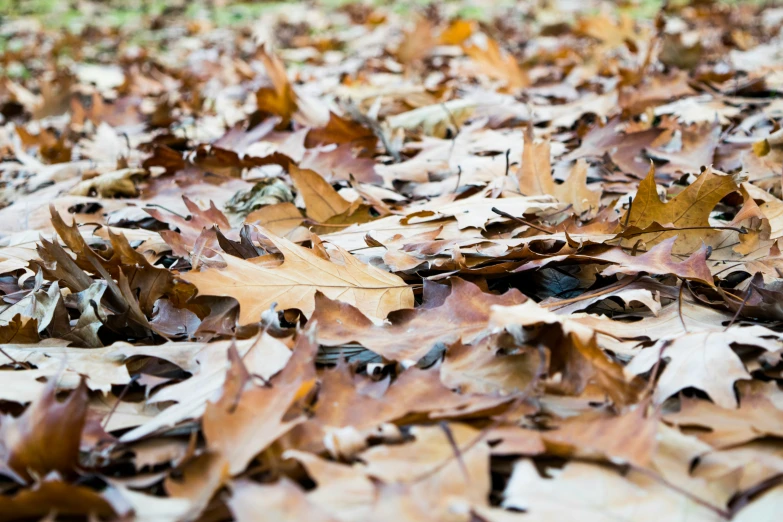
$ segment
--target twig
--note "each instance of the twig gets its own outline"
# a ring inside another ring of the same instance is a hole
[[[490,210],[495,213],[499,215],[515,221],[540,231],[549,234],[555,233],[555,231],[549,228],[544,228],[536,225],[525,220],[502,211],[495,207]]]
[[[739,316],[750,297],[753,291],[753,286],[749,286],[748,291],[745,297],[738,308],[736,312],[729,323],[724,330],[725,333],[728,329],[732,326]]]
[[[630,465],[629,467],[633,470],[645,475],[654,480],[694,502],[717,514],[723,518],[729,520],[731,517],[731,513],[713,505],[706,501],[696,496],[690,492],[668,481],[654,472],[640,466]]]
[[[378,121],[361,112],[353,103],[349,101],[343,105],[350,116],[359,122],[369,127],[376,136],[382,143],[387,153],[393,158],[395,163],[398,163],[402,161],[399,151],[393,147]]]
[[[665,228],[660,230],[644,231],[636,232],[631,234],[619,236],[619,237],[610,239],[609,241],[616,239],[627,239],[631,237],[647,234],[662,234],[668,232],[674,231],[697,230],[727,230],[734,231],[740,234],[746,234],[748,229],[726,226],[693,226],[691,227],[685,227]]]
[[[634,198],[629,197],[629,208],[626,214],[625,221],[623,227],[623,229],[627,229],[629,221],[633,203]]]
[[[0,354],[1,354],[8,358],[14,365],[19,366],[23,366],[20,362],[16,360],[12,357],[1,347],[0,348]]]
[[[470,475],[465,464],[460,450],[455,439],[452,431],[446,421],[441,421],[439,424],[441,428],[444,432],[453,451],[461,471],[465,475],[466,482],[470,483]]]
[[[645,395],[654,393],[655,383],[657,379],[663,357],[664,350],[673,342],[670,340],[665,340],[662,344],[655,365],[653,366],[647,386],[644,391]]]
[[[102,420],[101,426],[104,430],[107,426],[109,421],[117,409],[120,403],[129,389],[130,386],[139,378],[140,374],[135,374],[137,375],[132,376],[128,383],[124,386],[121,392],[116,401],[112,407],[108,415]]]
[[[448,108],[445,103],[441,103],[441,106],[448,115],[450,120],[452,124],[455,128],[455,136],[461,132],[461,129],[459,125],[454,117],[452,113]]]
[[[681,282],[680,287],[678,299],[678,313],[685,333],[688,334],[688,329],[686,324],[684,318],[682,311],[682,303],[683,299],[684,283]]]

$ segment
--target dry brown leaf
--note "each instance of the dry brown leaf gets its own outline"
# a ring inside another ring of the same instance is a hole
[[[695,433],[700,439],[715,447],[729,447],[767,436],[783,437],[783,414],[780,409],[781,393],[776,384],[751,381],[740,381],[737,385],[739,392],[739,409],[725,409],[705,400],[692,397],[681,397],[679,411],[665,416],[666,421],[681,427],[696,427],[705,428],[709,431],[699,431]]]
[[[264,228],[277,236],[284,237],[297,228],[304,221],[304,217],[299,209],[292,203],[285,202],[266,206],[249,214],[245,220],[245,224],[254,224]]]
[[[716,174],[709,169],[704,172],[690,185],[669,202],[662,202],[658,194],[655,183],[654,170],[651,168],[646,178],[640,183],[638,191],[628,212],[621,222],[626,226],[636,227],[642,230],[655,223],[681,229],[677,231],[645,234],[626,240],[629,246],[641,239],[648,245],[653,245],[676,235],[677,239],[673,252],[689,254],[695,251],[704,243],[709,243],[709,239],[720,231],[709,231],[704,228],[710,228],[709,215],[717,203],[724,197],[738,188],[731,176]]]
[[[235,349],[229,349],[229,359],[231,366],[228,370],[220,399],[216,402],[208,403],[203,416],[203,430],[208,449],[216,454],[227,463],[229,473],[233,476],[239,474],[255,456],[300,422],[302,418],[294,417],[290,420],[282,419],[297,396],[306,395],[306,391],[300,392],[301,387],[311,388],[314,383],[305,372],[300,375],[281,375],[279,379],[274,378],[260,386],[252,382],[253,377],[248,373]],[[288,361],[297,370],[304,370],[294,361]],[[295,350],[303,351],[309,349],[302,343]]]
[[[626,462],[639,467],[648,467],[657,446],[656,436],[659,420],[657,415],[646,413],[646,405],[642,403],[629,411],[617,416],[607,412],[592,412],[563,420],[554,430],[543,432],[542,437],[549,452],[570,456],[576,456],[593,459],[596,455],[613,463]]]
[[[281,121],[277,126],[282,129],[286,127],[298,106],[298,100],[288,79],[284,64],[276,55],[269,53],[264,49],[259,49],[258,54],[272,83],[272,87],[262,87],[256,93],[256,102],[258,110],[282,117]]]
[[[182,278],[195,285],[201,295],[233,296],[240,304],[240,324],[248,324],[260,320],[261,314],[275,304],[281,310],[296,308],[307,316],[311,315],[315,306],[314,300],[316,291],[356,306],[371,317],[384,318],[391,311],[411,307],[413,303],[412,290],[397,276],[364,264],[345,251],[340,251],[344,265],[328,261],[319,257],[310,250],[296,245],[261,229],[285,258],[283,264],[275,268],[267,268],[230,256],[226,256],[226,268],[222,270],[212,269],[182,274]]]
[[[423,356],[438,342],[449,344],[458,341],[469,343],[488,326],[489,308],[493,305],[511,305],[525,301],[525,297],[517,291],[512,290],[500,296],[485,293],[471,283],[456,278],[452,280],[451,292],[438,306],[434,302],[425,309],[400,311],[390,318],[390,324],[376,325],[357,307],[331,300],[326,294],[316,296],[316,310],[312,318],[316,323],[316,335],[319,343],[330,346],[339,345],[353,340],[387,359],[416,361]]]
[[[508,92],[516,92],[530,85],[530,80],[527,74],[512,55],[502,52],[498,43],[491,38],[487,38],[485,48],[477,44],[463,45],[463,50],[478,66],[480,71],[492,79],[503,81]]]
[[[93,517],[110,518],[116,516],[115,511],[109,501],[92,489],[81,485],[75,485],[56,479],[44,481],[38,484],[32,489],[20,491],[11,496],[0,496],[0,521],[7,522],[23,519],[47,520],[53,514],[62,517],[72,516],[77,517]]]
[[[334,522],[339,519],[331,516],[309,501],[301,488],[286,478],[274,484],[260,484],[247,480],[239,480],[231,484],[231,497],[228,502],[229,507],[235,519],[239,522],[249,522],[257,520],[260,513],[265,517],[282,522],[307,520],[317,522]]]
[[[509,482],[504,492],[503,507],[527,511],[524,518],[539,521],[577,517],[603,522],[611,520],[627,522],[652,522],[662,517],[681,518],[685,516],[706,522],[718,522],[724,518],[712,510],[673,490],[648,475],[633,470],[624,476],[610,468],[588,463],[571,462],[558,474],[541,477],[531,461],[521,459],[515,465]],[[490,511],[487,518],[493,522],[503,522],[508,520],[501,511],[495,519]]]
[[[70,475],[75,471],[79,457],[79,446],[87,414],[87,388],[83,381],[63,402],[58,402],[56,395],[56,383],[54,378],[47,386],[42,395],[30,405],[20,417],[16,418],[6,415],[0,419],[0,452],[2,456],[2,465],[12,472],[23,481],[30,481],[36,476],[44,476],[53,470],[65,475]]]
[[[345,213],[351,207],[350,203],[340,196],[324,178],[314,171],[306,169],[300,169],[296,166],[292,166],[289,173],[299,193],[304,200],[307,216],[323,224],[339,214]]]
[[[627,373],[636,375],[649,371],[661,358],[668,361],[657,384],[655,395],[656,401],[661,402],[684,388],[694,387],[703,391],[718,405],[724,408],[736,408],[738,404],[734,390],[734,383],[738,380],[751,378],[739,356],[731,350],[731,344],[748,345],[766,350],[775,351],[781,348],[780,342],[775,340],[778,336],[772,331],[760,326],[754,326],[743,328],[735,326],[727,330],[687,333],[676,338],[660,341],[653,346],[642,350],[625,369]]]

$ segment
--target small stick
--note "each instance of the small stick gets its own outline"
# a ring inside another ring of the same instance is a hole
[[[546,228],[536,225],[525,220],[502,211],[495,207],[490,210],[499,215],[515,221],[550,235],[556,232],[550,228]]]

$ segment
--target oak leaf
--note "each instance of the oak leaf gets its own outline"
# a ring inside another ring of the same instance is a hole
[[[631,471],[624,475],[612,469],[589,463],[571,462],[557,474],[542,476],[530,460],[520,460],[515,463],[511,478],[504,491],[503,507],[526,511],[525,518],[542,521],[575,518],[599,522],[615,521],[620,522],[653,522],[662,516],[673,519],[686,517],[705,522],[718,522],[724,519],[712,510],[664,485],[657,479],[636,471]],[[488,512],[487,521],[500,522],[515,520],[499,515],[496,519]]]
[[[263,513],[265,518],[281,522],[294,522],[304,520],[316,522],[336,522],[338,519],[323,511],[321,507],[312,503],[302,489],[289,479],[285,478],[274,484],[259,484],[246,479],[235,481],[231,486],[231,496],[227,503],[236,522],[252,522],[258,520],[259,513]]]
[[[78,463],[80,442],[87,414],[87,389],[84,381],[62,402],[58,402],[56,395],[56,379],[52,379],[41,396],[31,404],[21,416],[16,419],[7,414],[0,419],[0,457],[6,466],[25,482],[32,480],[36,476],[42,476],[52,471],[57,471],[64,475],[73,473]]]
[[[45,520],[54,513],[58,517],[68,518],[70,517],[79,518],[99,517],[103,519],[110,519],[118,515],[111,503],[103,496],[92,489],[82,485],[76,485],[54,478],[45,480],[31,489],[20,491],[11,496],[0,495],[0,521],[7,522],[22,520]]]
[[[511,305],[524,302],[526,297],[514,289],[500,296],[482,292],[476,285],[454,277],[451,287],[451,292],[439,306],[432,305],[412,310],[402,310],[392,315],[387,324],[377,325],[356,307],[329,299],[326,294],[318,294],[313,319],[316,323],[316,335],[319,343],[329,346],[335,346],[351,341],[355,341],[387,359],[400,361],[405,360],[416,361],[422,357],[438,342],[449,344],[458,341],[470,343],[488,324],[491,305]]]
[[[775,333],[761,326],[757,325],[745,328],[733,327],[723,331],[710,331],[689,333],[670,340],[660,340],[654,346],[641,351],[626,368],[626,373],[636,375],[649,371],[661,357],[668,362],[658,381],[655,394],[656,401],[660,403],[684,388],[693,387],[704,391],[719,406],[725,408],[736,408],[738,404],[734,390],[734,383],[738,380],[751,378],[741,359],[731,348],[732,344],[749,345],[772,351],[780,349],[780,343],[766,337],[778,337]]]
[[[740,381],[737,385],[739,392],[739,408],[735,409],[722,408],[708,401],[693,397],[680,397],[680,411],[665,416],[665,420],[682,428],[693,427],[705,428],[709,431],[698,430],[695,434],[702,440],[715,447],[726,447],[738,445],[765,436],[783,437],[783,413],[778,406],[781,400],[781,392],[774,383],[764,383],[756,381]]]
[[[239,324],[248,324],[259,320],[263,311],[268,310],[275,302],[280,309],[298,308],[305,316],[310,316],[315,308],[314,297],[318,290],[328,297],[351,303],[372,317],[384,318],[389,312],[413,306],[413,294],[411,289],[400,277],[362,263],[347,252],[338,248],[343,264],[322,259],[310,250],[262,230],[285,258],[283,264],[274,268],[266,268],[232,256],[225,256],[226,269],[210,269],[182,274],[182,278],[195,285],[200,294],[235,297],[240,304]]]

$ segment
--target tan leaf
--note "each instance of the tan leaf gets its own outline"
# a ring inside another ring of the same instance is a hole
[[[394,315],[387,324],[376,325],[357,307],[330,300],[326,294],[316,296],[316,311],[312,318],[316,323],[316,335],[319,343],[330,346],[356,341],[387,359],[416,361],[427,353],[437,342],[452,343],[456,341],[471,342],[488,324],[490,306],[517,304],[527,299],[515,289],[499,296],[483,292],[474,284],[456,278],[452,280],[451,292],[440,306],[415,310],[407,310]]]
[[[737,385],[740,397],[739,409],[725,409],[705,400],[692,397],[680,397],[680,411],[665,416],[666,421],[681,427],[699,427],[706,428],[710,431],[697,430],[694,434],[714,447],[726,447],[736,445],[767,436],[783,437],[783,413],[780,408],[783,396],[774,382],[764,383],[753,381],[740,381]]]
[[[657,415],[647,415],[644,402],[624,414],[615,416],[606,412],[589,412],[580,416],[566,419],[555,429],[544,432],[542,436],[550,452],[568,457],[576,455],[585,458],[592,458],[596,454],[615,463],[619,461],[627,462],[644,468],[649,465],[657,444],[656,437],[658,421]]]
[[[574,210],[579,214],[589,210],[597,210],[600,205],[600,191],[590,190],[587,186],[587,181],[588,163],[583,159],[579,159],[572,168],[569,176],[564,183],[555,186],[553,195],[560,201],[573,205]]]
[[[55,479],[44,481],[38,484],[34,488],[20,491],[10,496],[4,495],[0,497],[0,521],[6,522],[23,519],[48,520],[48,516],[54,513],[61,517],[87,518],[91,516],[107,519],[115,518],[117,514],[109,501],[92,489],[82,485],[76,485],[60,480]]]
[[[508,91],[515,92],[530,85],[530,80],[527,74],[519,65],[514,57],[507,53],[502,52],[498,43],[491,38],[487,38],[485,49],[476,44],[462,47],[464,51],[479,67],[480,71],[495,80],[503,81]]]
[[[534,141],[532,126],[529,125],[525,133],[522,163],[517,175],[520,191],[524,195],[528,196],[545,195],[555,195],[555,184],[551,174],[550,153],[550,145],[548,141]]]
[[[528,519],[535,521],[578,519],[599,522],[653,522],[663,517],[674,519],[686,517],[705,522],[720,522],[723,518],[712,510],[675,491],[648,475],[633,471],[624,475],[610,468],[588,463],[572,462],[555,475],[541,476],[530,460],[519,460],[515,465],[509,482],[505,488],[503,506],[527,512],[518,522]],[[504,512],[500,512],[498,519],[490,515],[486,518],[492,522],[502,522],[514,520],[503,516]]]
[[[313,170],[301,169],[292,165],[289,173],[298,191],[304,200],[307,216],[317,221],[323,223],[336,216],[345,212],[350,208],[351,204],[339,195],[326,180]]]
[[[283,129],[287,127],[291,118],[298,106],[298,100],[288,79],[284,64],[278,57],[262,48],[258,50],[258,54],[272,83],[272,87],[262,87],[256,93],[256,103],[259,110],[282,117],[282,119],[277,128]]]
[[[279,236],[284,237],[298,227],[305,220],[301,212],[293,203],[287,202],[272,205],[268,205],[249,214],[244,221],[248,224],[255,224],[260,226]]]
[[[203,416],[203,431],[209,449],[224,459],[232,476],[241,473],[251,460],[259,453],[302,420],[297,418],[285,422],[283,418],[298,391],[298,386],[282,387],[276,379],[269,384],[258,386],[253,383],[236,350],[230,348],[229,355],[231,366],[227,373],[221,397],[218,401],[208,403]],[[300,379],[306,380],[306,375],[301,375]]]
[[[730,349],[732,344],[750,345],[767,350],[775,351],[781,348],[780,342],[765,337],[770,335],[777,336],[772,331],[758,325],[745,328],[736,326],[724,331],[687,333],[674,339],[660,341],[652,347],[642,350],[625,369],[627,373],[636,375],[649,371],[661,357],[668,361],[656,387],[655,397],[657,402],[661,402],[685,388],[694,387],[706,392],[716,404],[724,408],[736,408],[738,404],[734,391],[734,383],[738,380],[751,378],[739,356]]]
[[[316,522],[335,522],[339,519],[333,517],[309,501],[302,489],[289,479],[284,478],[275,484],[259,484],[245,479],[237,481],[231,484],[231,496],[227,503],[234,517],[237,522],[252,522],[258,520],[258,516],[262,513],[265,518],[281,522],[295,522],[305,520]]]
[[[399,277],[362,263],[345,251],[338,250],[345,264],[339,264],[321,259],[310,250],[296,245],[285,239],[266,233],[269,239],[284,256],[285,262],[277,268],[267,268],[230,256],[226,256],[227,267],[223,270],[213,269],[182,274],[182,278],[194,284],[202,295],[217,295],[235,297],[240,304],[240,324],[247,324],[258,321],[262,313],[276,303],[279,309],[297,308],[307,316],[312,314],[314,307],[314,296],[318,290],[328,297],[342,300],[356,306],[371,317],[384,318],[389,312],[413,306],[413,296],[411,288]]]
[[[643,229],[655,223],[685,229],[689,227],[710,227],[709,214],[720,200],[738,188],[731,176],[717,174],[708,169],[704,172],[689,186],[669,202],[662,202],[658,195],[655,183],[654,170],[650,169],[648,175],[641,183],[628,213],[622,218],[621,223]],[[689,254],[696,250],[718,231],[697,229],[668,232],[654,232],[625,240],[629,247],[640,238],[648,245],[654,245],[670,237],[677,236],[674,253]]]

